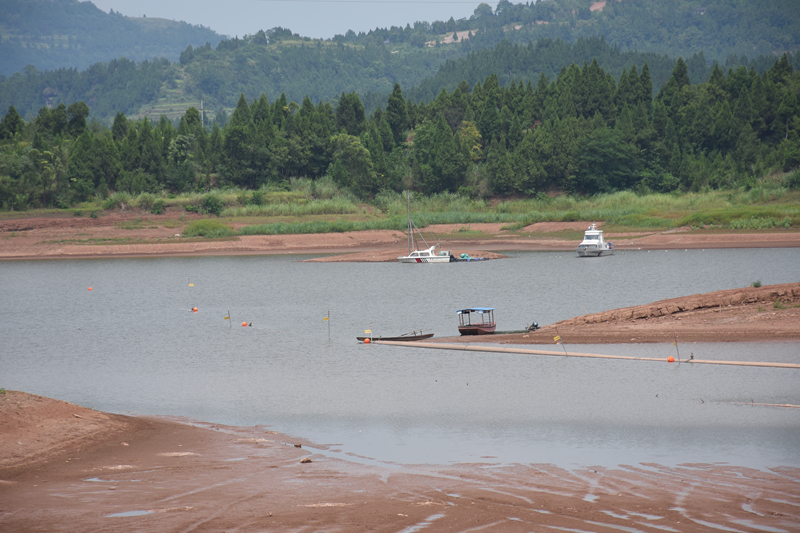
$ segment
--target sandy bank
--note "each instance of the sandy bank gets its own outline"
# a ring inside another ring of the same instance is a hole
[[[643,531],[791,531],[800,520],[800,468],[778,467],[763,471],[727,465],[689,464],[674,467],[646,464],[610,468],[583,466],[568,470],[532,460],[529,464],[495,465],[489,456],[480,464],[399,466],[378,464],[368,460],[346,460],[327,447],[277,434],[264,427],[233,427],[106,414],[56,400],[8,390],[0,396],[0,529],[7,531],[361,531],[472,531],[503,532],[551,530],[588,531],[638,530]]]
[[[42,216],[6,217],[0,219],[0,260],[123,257],[289,254],[336,254],[317,259],[321,261],[392,261],[407,252],[407,237],[403,232],[387,230],[323,234],[244,236],[221,240],[182,237],[184,227],[199,215],[174,212],[163,216],[131,211],[117,211],[94,219],[85,217]],[[424,229],[431,243],[440,241],[443,249],[451,249],[455,254],[467,253],[474,257],[499,258],[502,251],[573,251],[580,238],[564,239],[565,232],[580,235],[588,222],[549,222],[534,224],[515,232],[503,230],[503,224],[435,225]],[[800,247],[800,232],[791,230],[726,233],[681,228],[677,230],[620,234],[606,233],[607,239],[614,241],[618,251],[719,248]]]
[[[767,341],[800,341],[800,282],[719,291],[664,300],[649,304],[589,314],[543,326],[536,332],[499,335],[439,338],[430,342],[480,342],[522,344],[554,344],[554,337],[559,334],[565,344],[672,343],[676,338],[680,342],[744,342]]]

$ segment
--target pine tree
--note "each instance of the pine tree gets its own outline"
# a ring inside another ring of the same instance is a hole
[[[719,66],[717,62],[714,62],[711,74],[709,78],[708,83],[716,86],[722,88],[725,86],[726,80],[725,76]]]
[[[674,66],[671,77],[675,80],[678,89],[682,89],[685,85],[686,86],[692,85],[690,79],[688,75],[688,67],[686,63],[681,56],[679,57]]]
[[[88,131],[84,131],[76,140],[72,147],[69,159],[67,175],[70,182],[73,195],[75,201],[86,201],[94,192],[94,176],[92,170],[92,137]]]
[[[485,145],[489,144],[494,140],[499,138],[500,132],[500,118],[493,98],[487,98],[483,107],[478,125],[480,133]]]
[[[661,100],[657,100],[652,104],[653,116],[652,125],[656,132],[657,137],[660,141],[665,139],[667,116],[665,106]]]
[[[390,129],[392,131],[395,145],[399,145],[405,142],[404,134],[409,124],[409,119],[405,101],[399,83],[395,83],[393,90],[387,101],[387,105],[386,114]]]
[[[718,104],[715,113],[711,134],[714,148],[721,151],[724,154],[733,148],[736,138],[735,121],[729,105],[727,101],[723,101],[722,103]]]
[[[778,117],[781,122],[785,124],[784,140],[789,140],[790,125],[792,119],[796,119],[800,110],[796,96],[792,90],[786,90],[778,111]]]
[[[243,93],[241,93],[238,101],[237,106],[232,115],[228,126],[243,127],[248,126],[252,120],[252,116],[250,108]]]
[[[383,179],[386,174],[386,162],[383,144],[378,128],[374,122],[371,122],[369,129],[366,147],[370,154],[371,161],[379,182],[384,186]]]
[[[13,105],[9,107],[9,108],[0,125],[0,139],[12,139],[17,135],[21,135],[24,128],[25,123]]]
[[[119,143],[127,135],[128,129],[128,121],[123,112],[118,112],[114,119],[112,127],[112,136],[114,140]]]
[[[393,150],[395,145],[394,141],[394,137],[391,129],[389,123],[388,119],[380,121],[379,129],[379,133],[382,141],[383,147],[384,152],[388,154]]]
[[[72,136],[77,137],[81,135],[86,129],[87,124],[86,119],[90,113],[90,109],[83,101],[73,103],[66,109],[69,116],[69,120],[67,126],[68,131]]]
[[[649,115],[652,111],[653,93],[653,85],[648,64],[646,61],[642,66],[642,70],[640,76],[640,92],[639,99],[644,102]]]

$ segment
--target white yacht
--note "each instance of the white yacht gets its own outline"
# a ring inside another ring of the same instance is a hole
[[[453,261],[455,260],[450,251],[444,251],[436,252],[436,246],[431,246],[430,248],[412,251],[406,256],[402,256],[398,257],[398,261],[402,263],[445,263]]]
[[[613,255],[613,242],[608,242],[604,240],[602,230],[597,229],[596,224],[594,223],[585,231],[583,240],[575,250],[579,257],[598,257],[602,255]]]

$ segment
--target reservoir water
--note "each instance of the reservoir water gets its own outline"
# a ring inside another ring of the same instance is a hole
[[[600,259],[579,259],[566,252],[513,252],[510,259],[472,263],[424,265],[299,262],[309,256],[257,256],[0,262],[0,387],[43,395],[110,412],[176,416],[230,425],[257,425],[331,446],[329,452],[358,460],[391,463],[493,462],[604,465],[655,463],[723,462],[752,467],[800,466],[800,409],[754,406],[747,403],[800,404],[800,370],[753,368],[444,351],[360,344],[354,338],[370,328],[376,337],[429,328],[437,337],[457,335],[455,309],[472,306],[495,307],[499,330],[517,330],[534,320],[543,325],[578,315],[686,295],[763,283],[800,282],[800,250],[795,249],[630,251]],[[679,343],[682,357],[800,363],[800,343]],[[573,351],[663,357],[676,354],[671,344],[576,346]]]

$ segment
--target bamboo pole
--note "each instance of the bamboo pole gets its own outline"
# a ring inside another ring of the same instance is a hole
[[[557,351],[511,348],[457,344],[414,342],[386,341],[376,340],[375,344],[380,344],[433,349],[452,350],[497,353],[505,353],[529,355],[540,355],[566,357],[578,357],[642,361],[667,362],[666,358],[659,358],[613,355],[571,352],[567,354]],[[722,361],[692,359],[683,361],[692,364],[703,364],[760,367],[800,369],[800,364],[788,363],[760,362],[734,361]]]

